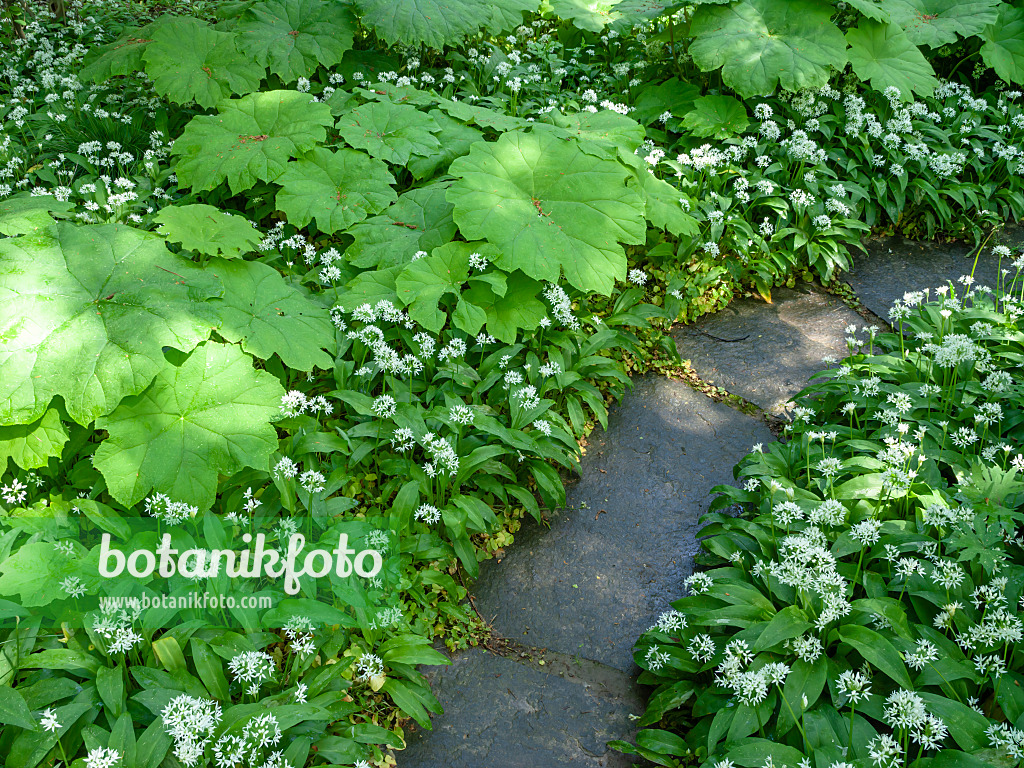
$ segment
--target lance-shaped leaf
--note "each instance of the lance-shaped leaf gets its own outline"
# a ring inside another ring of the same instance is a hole
[[[848,31],[846,37],[850,45],[849,56],[853,71],[863,80],[868,81],[875,90],[882,91],[888,87],[897,87],[905,100],[910,100],[912,92],[930,97],[938,83],[931,65],[918,48],[896,24],[885,24],[864,19],[857,28]]]
[[[404,166],[412,156],[429,156],[440,150],[440,142],[433,134],[441,130],[439,125],[428,115],[409,105],[400,105],[387,102],[370,102],[340,116],[337,126],[340,135],[351,146],[366,150],[371,156]]]
[[[772,93],[778,83],[791,92],[827,84],[830,66],[840,69],[846,64],[846,42],[842,32],[829,20],[833,11],[831,4],[817,0],[742,0],[728,5],[700,5],[693,14],[690,31],[693,38],[689,52],[702,70],[709,71],[721,67],[724,81],[744,97]]]
[[[346,51],[352,48],[355,19],[344,3],[319,0],[267,0],[249,7],[235,28],[240,35],[238,47],[287,83],[312,74],[319,66],[332,67],[340,62]]]
[[[568,281],[579,289],[610,294],[615,281],[626,277],[626,255],[620,243],[643,244],[646,232],[643,203],[636,190],[625,185],[630,172],[621,163],[582,151],[575,141],[566,141],[547,132],[537,133],[506,133],[493,143],[475,145],[468,155],[454,161],[449,172],[459,179],[448,192],[448,199],[455,205],[454,218],[466,239],[486,239],[502,251],[495,264],[507,271],[518,269],[537,279],[556,282],[563,271]]]
[[[179,182],[197,191],[209,190],[226,180],[233,195],[248,189],[258,181],[273,181],[284,172],[288,160],[304,153],[326,139],[326,127],[334,123],[329,106],[312,102],[312,95],[284,90],[257,93],[221,102],[218,114],[194,117],[174,144],[172,154],[181,156],[175,168]]]
[[[892,22],[902,27],[913,44],[934,47],[956,42],[959,37],[969,37],[981,33],[987,26],[997,22],[1001,0],[886,0],[885,7]]]
[[[490,0],[483,2],[476,0],[356,0],[362,23],[373,29],[376,35],[389,43],[401,43],[413,46],[422,44],[438,50],[484,28],[496,33],[521,23],[523,11],[536,10],[539,4],[536,0]]]
[[[983,61],[994,69],[998,76],[1006,82],[1017,86],[1024,85],[1024,10],[1005,5],[1001,8],[999,18],[996,23],[986,28],[982,36],[985,41],[980,50]]]
[[[63,447],[69,438],[56,409],[48,409],[40,419],[30,424],[6,426],[0,427],[0,474],[6,472],[8,458],[13,459],[16,464],[23,469],[29,470],[45,466],[51,456],[60,456]]]
[[[97,421],[97,426],[110,434],[94,454],[94,464],[103,475],[112,496],[126,506],[137,504],[153,490],[205,510],[213,505],[219,474],[230,475],[247,466],[266,470],[270,454],[277,449],[277,433],[270,421],[280,413],[280,398],[286,393],[275,376],[253,368],[252,359],[235,346],[209,343],[199,346],[180,367],[166,365],[142,394],[126,399],[114,412]]]
[[[0,424],[28,424],[40,418],[55,395],[61,395],[71,418],[84,425],[113,410],[124,397],[141,392],[165,365],[163,346],[188,352],[208,336],[217,323],[215,312],[205,299],[221,294],[217,279],[167,249],[161,237],[119,225],[78,226],[60,222],[41,235],[0,240]]]
[[[379,215],[370,218],[352,227],[350,234],[356,239],[345,252],[345,258],[356,267],[388,267],[410,262],[418,251],[428,252],[452,239],[457,230],[452,217],[453,206],[446,199],[447,183],[436,183],[403,193],[395,203]]]
[[[86,82],[103,82],[115,76],[125,76],[143,70],[143,53],[150,42],[154,25],[150,24],[143,27],[129,29],[123,32],[114,42],[107,45],[91,48],[83,60],[83,65],[78,74],[79,79]]]
[[[287,164],[285,172],[276,180],[282,187],[276,198],[277,208],[286,214],[289,224],[302,228],[315,218],[317,229],[326,234],[347,229],[372,214],[376,214],[398,199],[392,187],[396,182],[384,162],[370,157],[364,153],[345,148],[335,152],[322,148],[317,148],[301,159]]]
[[[312,300],[301,290],[287,284],[276,269],[255,261],[227,261],[219,260],[207,266],[224,284],[224,298],[215,303],[222,319],[217,332],[228,341],[241,343],[242,349],[264,360],[276,353],[289,368],[310,372],[314,367],[328,369],[334,365],[333,354],[336,348],[335,329],[327,309]]]
[[[516,341],[518,329],[533,331],[538,327],[542,319],[547,316],[547,306],[538,297],[542,287],[541,283],[516,270],[509,275],[506,282],[504,294],[499,294],[492,286],[479,281],[473,281],[469,288],[461,295],[461,300],[483,309],[486,316],[486,329],[488,333],[504,343],[511,344]]]
[[[237,258],[254,250],[261,238],[251,221],[240,215],[232,215],[213,206],[202,204],[165,206],[157,214],[154,219],[159,225],[158,231],[171,242],[180,243],[185,249],[212,256],[220,255],[226,258]]]
[[[235,94],[244,94],[257,90],[265,73],[264,68],[235,50],[235,35],[218,31],[194,18],[182,17],[170,17],[154,24],[151,41],[143,55],[147,74],[152,79],[156,92],[177,103],[184,104],[193,101],[206,108],[211,108],[221,100]]]

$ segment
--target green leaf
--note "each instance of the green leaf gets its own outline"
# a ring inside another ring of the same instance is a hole
[[[897,87],[905,101],[912,99],[911,92],[930,97],[938,83],[931,65],[917,47],[896,24],[885,24],[864,19],[857,28],[849,30],[846,35],[850,48],[848,55],[854,72],[879,92],[888,87]]]
[[[807,620],[807,614],[797,606],[789,605],[777,612],[764,628],[753,647],[755,653],[768,649],[788,639],[799,636],[808,630],[813,628],[813,624]]]
[[[22,728],[28,730],[35,730],[39,727],[38,722],[33,717],[22,695],[16,690],[8,686],[0,686],[0,724]]]
[[[18,604],[28,608],[48,605],[59,596],[55,592],[55,588],[65,576],[69,575],[71,562],[65,555],[55,550],[53,543],[37,541],[24,544],[0,564],[0,597],[10,599],[19,594]]]
[[[392,187],[396,182],[384,163],[360,152],[344,148],[336,152],[317,147],[300,160],[288,163],[284,172],[276,181],[282,186],[276,197],[277,208],[286,214],[289,224],[301,228],[315,218],[317,229],[326,234],[347,229],[372,214],[376,214],[397,200],[397,195]]]
[[[838,633],[841,640],[855,649],[867,661],[873,666],[887,675],[895,682],[909,690],[912,686],[908,672],[898,652],[886,638],[877,632],[866,627],[855,625],[846,625],[839,628]]]
[[[519,328],[533,332],[539,325],[541,320],[547,316],[547,306],[537,297],[543,287],[541,283],[516,270],[508,276],[504,294],[499,296],[489,284],[475,283],[462,293],[462,298],[475,306],[483,308],[486,316],[486,327],[488,333],[503,342],[510,344],[515,343]]]
[[[357,224],[348,232],[356,239],[345,252],[345,258],[354,266],[363,267],[403,265],[411,261],[417,251],[429,251],[450,241],[457,229],[452,218],[453,206],[446,200],[447,183],[437,183],[411,190],[399,196],[398,200],[382,213]]]
[[[913,44],[934,47],[956,42],[959,37],[969,37],[980,33],[988,26],[996,22],[999,14],[998,10],[1001,0],[886,0],[885,8],[892,22],[902,27]]]
[[[739,765],[749,768],[763,765],[768,757],[771,757],[776,765],[796,765],[805,757],[799,749],[760,738],[748,738],[728,750],[727,757]]]
[[[634,152],[642,145],[646,137],[645,129],[634,120],[611,110],[603,110],[596,113],[583,112],[566,115],[556,111],[549,112],[545,117],[553,123],[554,129],[549,128],[545,122],[534,123],[533,131],[553,130],[558,137],[580,139],[579,147],[585,152],[614,160],[620,154],[632,157]]]
[[[432,255],[413,261],[401,272],[396,280],[396,287],[399,299],[403,305],[408,307],[410,318],[435,333],[442,329],[447,319],[446,313],[438,308],[438,302],[446,293],[458,297],[469,275],[469,257],[477,244],[453,242],[435,249]]]
[[[288,367],[307,372],[316,367],[324,370],[333,368],[336,348],[335,328],[326,308],[309,298],[303,290],[287,284],[276,269],[256,261],[220,261],[210,264],[208,269],[220,278],[225,288],[224,298],[217,305],[222,320],[217,332],[232,344],[240,342],[243,350],[267,361],[275,352]]]
[[[235,50],[235,35],[218,31],[196,19],[187,17],[165,17],[153,25],[152,39],[143,55],[147,75],[152,79],[155,91],[176,103],[185,104],[193,101],[208,109],[233,94],[244,94],[258,90],[265,73],[264,68]]]
[[[658,729],[643,729],[638,732],[636,738],[638,746],[652,751],[664,756],[679,757],[685,756],[689,750],[685,741],[679,736],[669,731]]]
[[[116,76],[127,76],[143,70],[143,55],[150,41],[155,24],[151,24],[138,28],[131,28],[126,30],[113,42],[107,45],[90,48],[83,61],[77,76],[84,82],[102,82]]]
[[[204,300],[221,292],[214,279],[186,260],[169,253],[161,237],[120,225],[77,226],[59,222],[44,234],[0,240],[0,424],[28,424],[41,418],[55,394],[63,398],[69,416],[83,426],[114,409],[123,397],[141,392],[165,365],[164,345],[187,352],[207,338],[216,323],[214,312]]]
[[[696,63],[704,72],[722,67],[723,80],[743,97],[771,94],[779,83],[787,90],[792,91],[822,87],[828,82],[829,67],[840,69],[846,64],[846,42],[842,32],[829,20],[833,11],[831,4],[817,0],[740,0],[727,6],[701,4],[694,13],[690,30],[694,39],[688,50]]]
[[[679,237],[696,235],[700,231],[696,220],[684,211],[680,202],[680,192],[669,183],[656,177],[643,168],[634,169],[634,178],[630,183],[635,186],[643,199],[646,217],[654,227],[665,230]]]
[[[676,77],[671,77],[668,81],[645,87],[636,98],[634,105],[635,111],[631,113],[642,124],[649,125],[659,119],[662,114],[667,111],[677,116],[686,113],[700,95],[700,88],[693,84],[681,80]]]
[[[455,207],[454,218],[466,239],[486,239],[503,251],[496,264],[508,272],[518,268],[533,278],[557,283],[563,270],[568,281],[579,289],[610,294],[616,280],[625,280],[627,261],[620,242],[639,244],[645,242],[646,228],[643,216],[643,203],[636,191],[624,184],[629,171],[620,163],[583,152],[574,142],[562,140],[549,133],[506,133],[493,143],[475,145],[467,156],[454,160],[449,172],[458,179],[447,195]]]
[[[397,304],[397,299],[395,283],[397,276],[403,268],[401,265],[382,269],[365,271],[356,276],[337,297],[336,304],[350,311],[361,305],[368,303],[375,306],[381,299]]]
[[[208,509],[214,501],[219,473],[229,475],[246,466],[265,470],[270,454],[277,449],[277,432],[269,422],[280,413],[280,399],[285,393],[275,376],[252,368],[251,359],[234,346],[209,343],[199,346],[179,368],[165,367],[142,395],[127,399],[111,414],[98,420],[97,427],[110,433],[94,455],[94,464],[104,476],[111,494],[121,503],[132,507],[152,490],[168,494],[171,498]]]
[[[196,116],[187,124],[183,133],[174,143],[171,154],[181,156],[175,167],[180,183],[196,191],[211,190],[226,180],[233,195],[250,188],[258,181],[275,181],[285,170],[287,160],[311,149],[326,139],[326,127],[334,124],[329,105],[312,102],[312,95],[291,91],[268,91],[222,101],[217,114]]]
[[[355,19],[344,3],[319,0],[268,0],[251,5],[234,29],[240,34],[238,47],[287,83],[293,82],[316,71],[318,64],[328,68],[340,63],[346,51],[352,48]]]
[[[55,223],[52,213],[62,218],[68,216],[74,207],[71,203],[58,201],[51,195],[34,195],[25,192],[0,200],[0,234],[11,236],[34,233]]]
[[[124,712],[125,702],[124,672],[121,666],[101,667],[97,670],[96,679],[96,686],[103,704],[114,717],[119,717]]]
[[[218,700],[225,703],[229,701],[229,690],[227,681],[223,671],[223,661],[211,649],[207,642],[193,636],[190,641],[192,652],[192,657],[198,676],[212,696]]]
[[[389,43],[401,43],[411,46],[425,45],[438,50],[484,28],[496,33],[522,23],[522,12],[536,10],[539,3],[535,0],[491,0],[485,3],[474,0],[356,0],[361,22],[373,30],[376,35]]]
[[[381,644],[377,651],[381,659],[386,663],[398,663],[414,665],[424,664],[433,665],[446,665],[452,663],[447,657],[433,648],[427,638],[413,634],[404,634],[392,638]]]
[[[724,138],[742,133],[749,124],[747,111],[743,103],[730,96],[706,96],[695,99],[692,111],[687,112],[683,120],[683,126],[691,131],[696,137],[709,137]]]
[[[949,728],[950,735],[961,749],[973,753],[990,745],[986,732],[990,723],[986,717],[967,705],[944,696],[921,691],[920,695],[928,707],[928,711],[943,720]]]
[[[165,206],[156,215],[153,220],[159,224],[158,231],[171,242],[180,243],[184,249],[211,256],[222,256],[229,259],[240,258],[243,254],[252,252],[260,241],[260,234],[251,221],[242,216],[223,211],[213,206],[202,204]]]
[[[503,112],[485,107],[473,105],[465,101],[455,101],[442,97],[433,99],[438,103],[438,107],[455,119],[493,129],[499,132],[504,132],[527,126],[529,123],[523,119],[510,116]]]
[[[16,464],[23,469],[29,470],[46,466],[49,458],[54,456],[59,457],[69,437],[60,419],[59,412],[49,408],[39,420],[27,425],[0,426],[0,474],[6,471],[8,459],[13,459]]]
[[[1003,5],[997,22],[985,28],[982,34],[984,42],[980,50],[983,61],[995,70],[996,74],[1006,82],[1018,86],[1024,84],[1024,9]]]
[[[436,136],[440,144],[440,148],[428,157],[413,157],[408,164],[408,168],[416,179],[427,179],[437,174],[439,170],[446,169],[454,159],[468,153],[473,143],[482,139],[484,135],[481,131],[452,118],[438,108],[428,112],[440,129]]]
[[[401,105],[388,102],[368,102],[342,115],[339,119],[336,127],[341,137],[351,146],[365,150],[374,157],[399,165],[406,165],[413,156],[430,156],[440,149],[440,141],[432,134],[441,130],[440,126],[428,115],[409,105]]]
[[[592,32],[601,32],[605,27],[618,19],[621,15],[613,10],[617,0],[548,0],[556,16],[562,20],[571,21],[577,28]]]
[[[877,4],[879,0],[852,0],[847,0],[847,4],[855,9],[869,19],[886,23],[890,21],[889,14],[883,6]],[[880,0],[884,4],[887,0]]]

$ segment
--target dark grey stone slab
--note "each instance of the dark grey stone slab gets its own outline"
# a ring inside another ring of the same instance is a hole
[[[417,728],[408,734],[407,748],[396,757],[401,768],[536,768],[554,766],[569,768],[616,768],[633,764],[631,759],[606,747],[609,740],[632,739],[636,732],[629,715],[643,714],[644,701],[629,675],[597,665],[548,660],[546,668],[517,662],[476,648],[456,655],[451,666],[424,668],[432,689],[446,711],[434,717],[432,732]]]
[[[1014,249],[1014,257],[1018,254],[1024,239],[1024,229],[1012,225],[997,233],[982,250],[975,267],[976,249],[966,244],[911,241],[898,237],[876,239],[867,243],[868,254],[855,256],[852,270],[843,277],[855,291],[863,304],[885,320],[894,301],[903,297],[904,293],[947,285],[952,282],[959,288],[958,278],[972,273],[977,284],[997,288],[1001,268],[1010,268],[1005,259],[1001,266],[999,260],[992,252],[992,245],[1005,244]]]
[[[772,291],[773,304],[758,298],[745,298],[734,301],[728,307],[689,326],[679,326],[674,332],[677,347],[683,359],[689,359],[698,376],[750,401],[769,413],[779,413],[790,399],[807,385],[809,377],[823,368],[822,358],[826,356],[841,358],[847,354],[844,329],[850,324],[865,325],[863,318],[836,298],[809,284],[800,284],[794,289],[783,288]]]
[[[526,525],[502,561],[484,563],[474,591],[478,610],[500,636],[528,645],[590,659],[627,671],[633,669],[631,645],[683,591],[681,582],[691,571],[699,517],[707,511],[712,486],[732,481],[732,466],[757,443],[773,439],[763,422],[712,400],[681,383],[664,378],[636,379],[635,387],[611,413],[608,432],[594,432],[582,462],[582,477],[568,492],[569,508],[554,514],[550,531],[538,525]]]

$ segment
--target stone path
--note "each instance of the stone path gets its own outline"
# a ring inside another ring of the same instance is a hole
[[[478,648],[454,655],[451,666],[423,668],[446,712],[433,718],[433,730],[410,730],[407,749],[397,755],[399,768],[594,768],[632,765],[632,759],[607,748],[607,741],[634,737],[633,717],[642,714],[645,701],[631,653],[633,643],[683,591],[682,581],[692,570],[700,516],[707,511],[712,486],[732,482],[732,468],[754,445],[773,440],[764,415],[776,415],[822,366],[822,356],[845,356],[845,325],[866,320],[822,289],[807,284],[774,292],[772,304],[745,298],[692,326],[677,327],[674,335],[682,357],[690,360],[698,376],[758,406],[763,413],[754,417],[714,401],[679,381],[643,377],[610,413],[608,431],[591,435],[578,481],[568,489],[566,509],[553,512],[550,528],[526,524],[501,562],[485,562],[473,591],[476,608],[513,650],[503,657]],[[891,241],[875,241],[847,278],[865,307],[882,317],[905,291],[937,286],[971,271],[974,256],[966,248]],[[998,267],[986,250],[974,275],[993,286]],[[1016,229],[1009,240],[1024,241]]]

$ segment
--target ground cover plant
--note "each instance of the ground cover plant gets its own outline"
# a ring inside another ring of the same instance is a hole
[[[1020,668],[1014,653],[1022,634],[1020,599],[1024,584],[1019,528],[1024,489],[1024,455],[1020,454],[1021,395],[1019,378],[1022,256],[1011,261],[1007,252],[1006,286],[984,287],[964,275],[960,285],[909,293],[890,311],[893,332],[849,328],[851,355],[826,372],[799,397],[787,442],[757,447],[736,469],[743,488],[722,487],[712,510],[738,503],[744,511],[736,518],[714,510],[701,534],[714,566],[695,573],[688,580],[690,595],[677,601],[639,641],[635,655],[645,681],[657,685],[642,723],[670,726],[641,731],[635,750],[664,765],[685,754],[718,766],[775,764],[954,765],[1012,764],[1020,759],[1021,731]]]
[[[426,728],[439,706],[416,665],[445,663],[433,640],[455,648],[474,642],[484,628],[464,599],[480,560],[510,543],[521,519],[564,504],[563,478],[577,468],[581,440],[629,384],[627,373],[666,353],[655,328],[720,307],[739,291],[770,291],[802,271],[831,281],[870,228],[975,238],[1022,210],[1020,74],[1024,58],[1014,35],[1024,10],[996,1],[955,8],[894,2],[803,3],[792,15],[767,0],[677,7],[650,3],[475,3],[268,0],[154,8],[95,2],[45,9],[8,4],[0,85],[0,499],[0,751],[18,766],[389,765],[399,756],[409,719]],[[273,552],[286,555],[295,536],[329,549],[343,539],[381,557],[376,575],[246,579],[199,571],[117,580],[100,575],[106,551],[155,549],[162,535],[197,558],[259,536]],[[760,77],[728,65],[750,49],[750,33],[769,32],[778,43],[758,53]],[[196,590],[237,599],[233,606],[186,603]],[[681,699],[644,718],[652,726]]]

